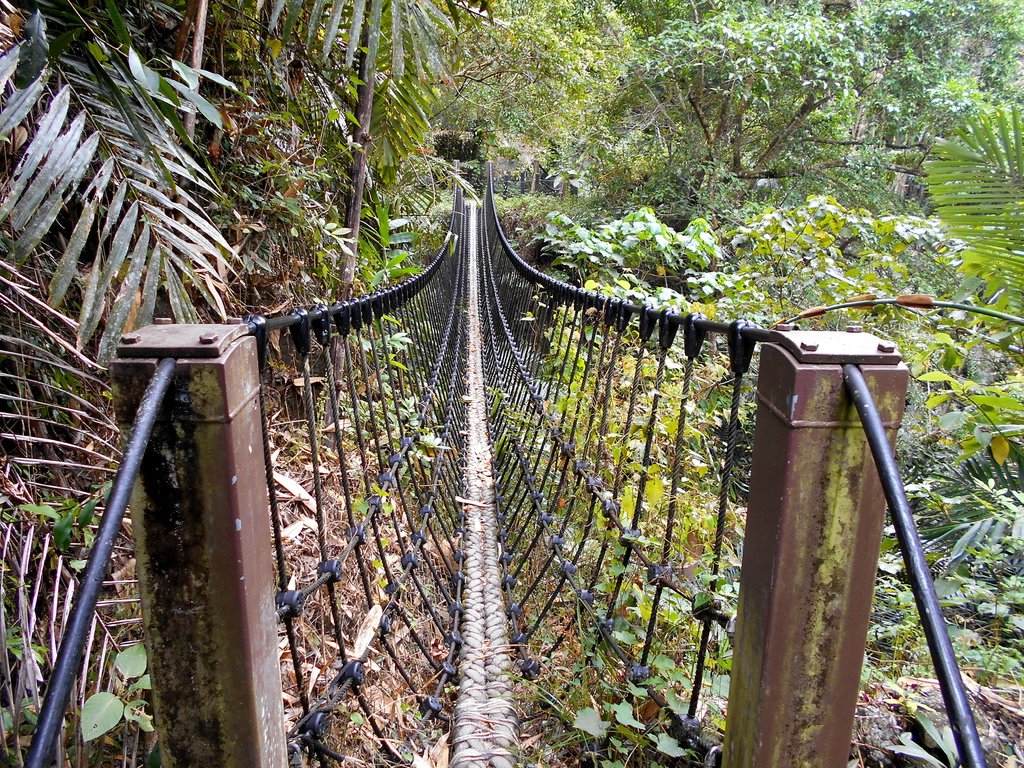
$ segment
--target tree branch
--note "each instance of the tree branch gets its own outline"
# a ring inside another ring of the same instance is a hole
[[[800,167],[780,170],[770,169],[755,169],[747,171],[741,171],[736,174],[738,178],[749,180],[766,179],[775,179],[788,178],[805,175],[819,171],[847,167],[850,155],[839,160],[822,162]],[[891,171],[916,176],[925,176],[924,172],[915,168],[893,164],[889,164],[884,167]]]
[[[796,114],[785,128],[777,134],[755,165],[755,170],[761,170],[776,157],[783,148],[785,140],[791,136],[807,118],[811,114],[821,106],[831,99],[831,94],[827,94],[816,100],[812,95],[808,95]]]
[[[915,150],[927,151],[931,149],[931,144],[924,142],[920,142],[908,144],[900,144],[882,141],[862,140],[836,140],[813,137],[805,137],[797,140],[801,142],[807,142],[827,145],[844,146],[878,146],[895,150]]]

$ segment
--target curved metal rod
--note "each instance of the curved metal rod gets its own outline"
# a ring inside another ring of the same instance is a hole
[[[85,645],[101,589],[109,568],[112,550],[163,400],[171,382],[176,364],[175,359],[167,358],[159,361],[140,403],[120,466],[114,479],[103,516],[100,522],[92,551],[79,586],[79,591],[59,648],[56,662],[48,683],[36,730],[25,765],[29,768],[45,768],[54,762],[55,740],[60,731],[73,684],[81,663]]]
[[[986,762],[976,725],[925,556],[895,458],[875,403],[863,374],[856,365],[843,365],[844,382],[860,416],[884,491],[933,662],[961,762],[965,768],[986,768]]]

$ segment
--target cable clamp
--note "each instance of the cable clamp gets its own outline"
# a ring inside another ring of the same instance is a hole
[[[326,734],[329,722],[329,714],[322,711],[316,711],[310,713],[308,717],[301,725],[299,731],[303,735],[308,735],[318,739],[322,738]]]
[[[650,666],[637,663],[633,663],[629,665],[627,673],[627,679],[635,685],[641,685],[650,677],[651,671]]]
[[[342,683],[350,679],[353,685],[359,686],[365,682],[365,670],[362,661],[355,659],[351,659],[345,663],[340,671],[338,677],[338,681]]]
[[[317,570],[318,576],[322,576],[326,575],[328,577],[325,584],[334,584],[340,582],[342,577],[342,563],[340,559],[333,559],[320,563]]]
[[[331,327],[330,326],[330,317],[328,308],[322,304],[318,304],[313,309],[313,317],[311,320],[311,327],[312,333],[322,347],[326,347],[329,343]]]
[[[439,715],[443,710],[443,705],[439,698],[432,696],[428,696],[421,700],[419,705],[419,709],[423,717],[428,719]]]
[[[347,530],[347,536],[350,540],[354,540],[355,545],[359,546],[365,543],[367,530],[365,524],[361,523],[350,527]]]
[[[311,331],[308,310],[301,308],[297,308],[291,314],[299,320],[288,328],[298,355],[301,357],[305,357],[309,355],[311,350]]]
[[[629,543],[638,542],[643,534],[639,528],[625,528],[622,533],[621,538],[622,542]]]
[[[260,373],[264,370],[267,359],[268,340],[267,336],[266,319],[263,315],[250,315],[244,321],[247,325],[256,341],[257,348],[258,370]]]
[[[419,558],[416,553],[411,551],[404,554],[401,558],[400,563],[403,569],[410,570],[410,571],[416,568],[419,564]]]
[[[676,312],[665,309],[661,314],[659,321],[659,346],[664,350],[669,349],[673,343],[682,319]]]
[[[706,316],[700,313],[691,313],[682,318],[682,322],[684,345],[684,353],[687,358],[691,360],[696,359],[700,353],[707,336],[707,332],[705,328],[700,327],[700,323],[707,320]]]
[[[304,605],[304,596],[302,591],[298,590],[289,590],[276,593],[275,603],[278,614],[283,618],[293,618],[301,615]]]
[[[653,563],[649,565],[647,575],[648,583],[654,585],[665,582],[671,576],[672,570],[671,566],[666,564],[655,564]]]
[[[519,665],[523,677],[528,680],[535,680],[539,677],[540,671],[540,665],[537,660],[528,658],[522,660]]]
[[[730,363],[730,367],[735,376],[741,376],[748,371],[756,344],[754,340],[744,337],[743,330],[751,328],[756,328],[755,324],[745,320],[736,320],[729,324],[728,343]]]

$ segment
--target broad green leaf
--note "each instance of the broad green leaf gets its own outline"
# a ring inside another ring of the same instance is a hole
[[[94,133],[86,140],[67,164],[65,170],[56,187],[50,193],[48,197],[32,216],[26,227],[21,233],[16,245],[16,253],[23,257],[27,256],[50,230],[57,217],[66,209],[66,194],[77,186],[85,172],[90,166],[99,145],[99,133]]]
[[[77,271],[79,257],[92,230],[101,200],[113,169],[114,161],[111,157],[104,163],[93,182],[96,191],[91,195],[78,220],[59,263],[55,270],[49,286],[49,303],[55,307],[59,307]]]
[[[591,708],[585,708],[577,712],[572,726],[593,736],[600,738],[604,736],[610,723],[603,720],[595,709]]]
[[[650,476],[646,483],[646,493],[648,505],[652,506],[657,505],[664,496],[665,488],[665,482],[658,476]]]
[[[955,383],[958,381],[952,376],[942,371],[929,371],[917,377],[919,381],[928,382],[951,382]]]
[[[147,655],[146,648],[144,643],[138,643],[123,650],[117,654],[115,661],[115,666],[125,678],[130,679],[139,677],[144,674],[147,664]]]
[[[632,705],[628,702],[624,701],[616,704],[611,707],[617,721],[623,725],[641,731],[645,730],[646,726],[635,718]]]
[[[160,90],[161,80],[160,76],[155,72],[144,64],[134,48],[130,48],[128,57],[130,70],[137,82],[144,86],[151,94],[158,94]]]
[[[138,287],[148,260],[150,240],[150,226],[146,224],[128,259],[129,265],[127,274],[122,281],[116,297],[113,302],[100,343],[97,358],[103,364],[112,359],[135,298]]]
[[[69,105],[70,91],[66,85],[51,102],[46,114],[40,122],[28,150],[22,158],[15,171],[15,180],[11,186],[0,208],[0,222],[10,214],[25,188],[43,160],[50,152],[63,126]]]
[[[162,269],[162,253],[160,247],[156,246],[152,250],[146,269],[146,276],[142,287],[141,304],[136,317],[136,327],[142,327],[152,322]]]
[[[900,735],[900,744],[894,744],[889,747],[895,753],[907,756],[927,765],[936,768],[947,768],[944,764],[921,747],[912,741],[910,734],[904,733]]]
[[[0,114],[0,140],[5,139],[10,133],[28,114],[38,102],[45,86],[45,78],[40,78],[35,81],[26,89],[16,91],[8,100]]]
[[[652,739],[657,750],[662,753],[670,757],[682,757],[687,753],[674,738],[664,733],[660,733],[656,735],[652,735]]]
[[[366,0],[354,0],[352,8],[352,15],[345,60],[345,67],[351,69],[354,65],[356,53],[361,43],[364,17],[366,5]]]
[[[46,29],[45,18],[39,9],[35,9],[28,17],[24,24],[21,34],[22,41],[20,46],[15,79],[15,83],[18,88],[26,88],[39,79],[41,73],[49,60],[49,49]]]
[[[172,60],[171,64],[173,69],[182,79],[185,85],[185,90],[194,90],[199,87],[200,79],[199,75],[193,67],[176,60]],[[182,83],[177,83],[177,86],[180,91]],[[171,85],[175,85],[173,81]]]
[[[141,690],[150,690],[152,687],[151,677],[148,673],[143,675],[133,682],[127,689],[127,693],[131,694]]]
[[[952,411],[942,414],[939,418],[939,425],[943,430],[952,431],[964,426],[967,422],[969,416],[965,412],[959,411]]]
[[[81,728],[83,740],[87,742],[95,739],[107,733],[121,722],[124,712],[124,704],[118,697],[108,692],[98,692],[89,697],[86,701],[81,712]]]
[[[195,90],[175,81],[171,81],[171,85],[183,96],[198,109],[201,114],[218,128],[223,128],[222,119],[219,110],[209,101]]]
[[[46,161],[31,180],[11,214],[11,225],[16,231],[24,229],[29,219],[45,196],[56,184],[77,148],[84,128],[84,114],[79,114],[64,133],[52,144]]]

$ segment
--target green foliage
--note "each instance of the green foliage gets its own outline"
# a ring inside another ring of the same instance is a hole
[[[148,661],[145,645],[138,643],[118,652],[114,664],[125,683],[123,695],[119,695],[106,691],[100,691],[93,694],[85,701],[80,715],[82,736],[86,742],[98,739],[111,731],[123,722],[135,724],[144,732],[152,732],[154,728],[151,715],[147,711],[147,702],[142,698],[135,698],[151,688],[150,678],[146,671]]]
[[[193,89],[176,79],[164,78],[142,63],[132,46],[126,21],[115,11],[85,18],[60,1],[45,6],[48,34],[70,40],[49,66],[67,82],[51,97],[46,88],[48,68],[24,88],[14,91],[0,114],[0,138],[11,137],[22,145],[21,159],[5,179],[6,193],[0,206],[0,222],[11,245],[12,265],[33,258],[44,267],[50,304],[62,309],[73,286],[77,286],[79,311],[76,344],[84,346],[103,325],[96,356],[103,362],[109,360],[126,325],[148,323],[162,291],[179,321],[199,319],[192,295],[202,296],[207,306],[221,312],[219,281],[233,270],[227,258],[232,251],[190,188],[211,192],[217,183],[178,142],[186,137],[175,112],[184,105],[174,87],[198,99]],[[15,47],[0,59],[0,88],[5,87],[19,59],[21,47]],[[21,124],[40,103],[46,103],[30,134]],[[180,64],[176,72],[198,85],[199,73]],[[57,230],[67,223],[67,232],[59,238]]]
[[[855,200],[876,211],[920,210],[921,194],[916,181],[936,135],[945,133],[989,103],[1018,101],[1021,93],[1016,67],[1024,37],[1024,8],[1011,0],[881,0],[845,5],[798,0],[767,4],[758,2],[685,4],[670,0],[641,4],[628,1],[588,3],[559,0],[555,2],[494,4],[493,11],[508,17],[508,28],[473,27],[458,41],[467,62],[456,74],[449,112],[442,118],[447,129],[474,131],[502,153],[540,159],[546,167],[576,181],[617,213],[648,204],[675,227],[694,217],[736,219],[759,204],[788,205],[815,193]]]
[[[958,764],[956,743],[951,729],[948,725],[944,726],[941,733],[931,721],[918,711],[916,720],[925,733],[941,750],[943,760],[938,758],[914,742],[910,733],[902,733],[899,738],[901,742],[889,746],[893,752],[912,758],[918,763],[939,768],[955,768]]]
[[[79,504],[76,500],[66,498],[52,504],[45,503],[20,505],[20,511],[52,523],[51,532],[60,551],[69,552],[73,542],[87,547],[91,545],[94,535],[91,527],[95,520],[95,509],[101,497],[95,496],[84,504]],[[79,561],[72,561],[72,566]]]
[[[927,164],[929,190],[935,203],[937,214],[949,228],[951,233],[968,243],[963,255],[964,269],[986,281],[986,294],[994,298],[998,305],[1019,313],[1024,309],[1024,139],[1020,110],[1013,108],[978,114],[954,138],[937,142],[937,158]]]
[[[720,257],[720,246],[708,223],[702,219],[693,220],[682,233],[664,224],[650,208],[642,208],[620,219],[602,224],[592,229],[578,224],[566,215],[558,212],[549,213],[544,239],[545,247],[555,253],[554,264],[576,270],[581,277],[613,281],[624,271],[631,271],[644,281],[706,267]]]
[[[508,148],[517,156],[522,142],[545,150],[571,135],[588,132],[602,122],[596,109],[601,99],[614,93],[623,63],[630,50],[630,38],[612,3],[606,1],[552,0],[540,3],[529,0],[502,0],[488,6],[499,23],[484,23],[468,29],[459,36],[457,67],[444,100],[448,107],[439,117],[439,127],[457,130],[480,129],[488,142],[497,148]],[[573,166],[576,158],[565,156],[564,165]]]

